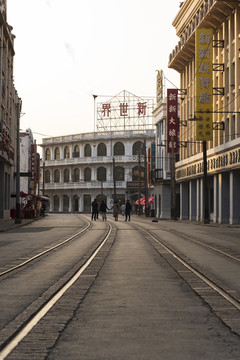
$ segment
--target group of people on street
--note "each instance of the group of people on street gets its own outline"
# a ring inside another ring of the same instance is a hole
[[[105,222],[107,218],[106,215],[107,210],[112,210],[113,208],[113,216],[115,221],[118,221],[119,209],[119,205],[117,201],[114,202],[113,206],[109,209],[103,199],[100,205],[100,208],[96,199],[94,199],[94,200],[91,205],[92,205],[92,214],[91,219],[95,221],[98,219],[99,211],[101,212],[103,222],[104,220]],[[131,204],[129,200],[127,199],[125,207],[125,221],[130,221],[131,208]]]

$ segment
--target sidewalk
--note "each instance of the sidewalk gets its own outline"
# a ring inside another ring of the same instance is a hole
[[[15,224],[15,219],[11,219],[5,220],[0,219],[0,232],[4,232],[12,229],[26,225],[36,220],[37,219],[21,219],[21,223],[19,224]]]

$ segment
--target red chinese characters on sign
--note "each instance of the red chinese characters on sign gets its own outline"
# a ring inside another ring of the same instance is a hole
[[[111,112],[111,104],[109,103],[106,103],[102,104],[102,112],[104,117],[107,116],[108,118]]]
[[[33,143],[31,146],[31,180],[34,181],[35,181],[35,160],[36,162],[35,157],[35,146]]]
[[[167,152],[170,153],[173,151],[174,153],[178,152],[178,89],[167,89]]]
[[[120,103],[120,116],[127,116],[128,114],[128,110],[127,112],[128,106],[128,104],[126,103]]]
[[[147,102],[143,102],[143,103],[140,102],[136,105],[138,105],[138,115],[146,115]]]

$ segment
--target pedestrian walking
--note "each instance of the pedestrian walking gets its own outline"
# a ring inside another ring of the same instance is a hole
[[[129,199],[127,199],[125,209],[125,220],[126,222],[128,217],[128,221],[130,221],[131,207],[132,209]]]
[[[91,205],[92,205],[92,215],[91,219],[96,221],[96,220],[98,213],[98,204],[96,199],[94,199],[94,200]]]
[[[107,217],[106,216],[106,212],[107,208],[109,211],[109,209],[106,204],[104,200],[103,200],[100,205],[100,212],[102,215],[102,220],[105,221],[106,221]]]
[[[113,209],[113,216],[115,220],[115,221],[119,221],[118,220],[119,206],[117,201],[115,201],[114,204],[111,209]]]

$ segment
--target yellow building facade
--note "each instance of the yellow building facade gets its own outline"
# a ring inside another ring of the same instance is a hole
[[[211,99],[212,109],[209,105],[212,121],[212,140],[207,142],[207,169],[208,207],[211,221],[218,223],[240,223],[240,76],[240,1],[202,0],[186,0],[181,3],[179,11],[173,21],[179,41],[169,57],[169,66],[180,73],[180,87],[179,91],[180,103],[179,152],[179,160],[176,164],[176,180],[180,185],[180,218],[200,221],[204,219],[203,184],[203,143],[196,135],[201,117],[196,109],[197,95],[199,91],[199,82],[197,82],[196,51],[196,31],[208,29],[213,33],[209,46],[212,53],[212,63],[211,67],[212,77]]]

